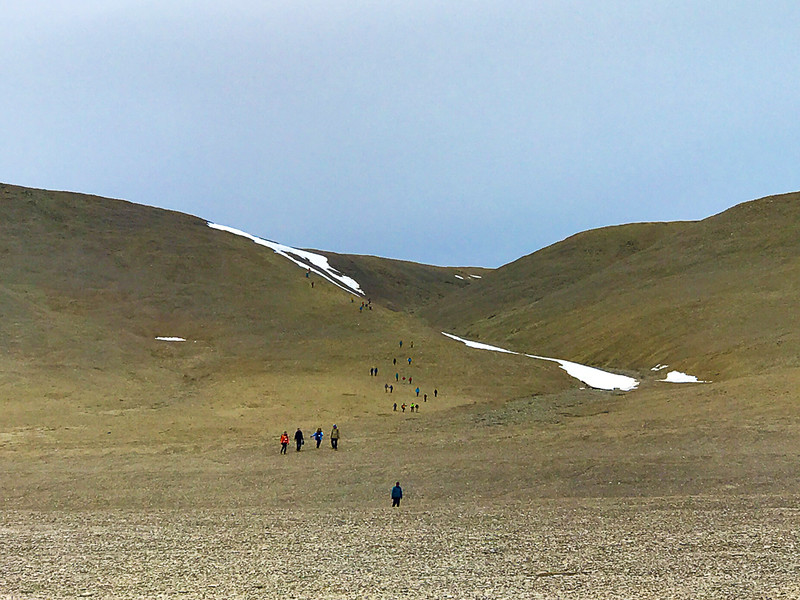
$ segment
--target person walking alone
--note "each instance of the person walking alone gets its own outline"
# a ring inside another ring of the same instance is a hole
[[[334,423],[331,434],[331,443],[333,451],[338,449],[338,443],[340,436],[340,431]]]
[[[280,453],[285,455],[287,453],[287,449],[289,441],[288,431],[284,431],[280,438],[281,448]]]
[[[304,445],[304,439],[303,434],[300,428],[298,428],[294,436],[294,437],[296,444],[296,450],[298,453],[301,449],[302,445]]]
[[[391,491],[392,507],[400,507],[400,502],[403,496],[402,488],[400,486],[400,482],[398,481]]]

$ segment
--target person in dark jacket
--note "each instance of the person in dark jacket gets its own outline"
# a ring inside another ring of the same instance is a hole
[[[403,496],[402,488],[400,486],[400,482],[398,481],[391,491],[392,507],[400,507],[400,502]]]
[[[296,451],[300,451],[302,446],[304,443],[304,439],[303,434],[300,428],[298,428],[294,436],[294,437],[296,444]]]

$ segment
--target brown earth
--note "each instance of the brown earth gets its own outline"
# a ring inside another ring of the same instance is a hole
[[[693,325],[666,318],[658,326],[660,338],[650,347],[640,336],[616,356],[640,356],[641,365],[615,362],[643,383],[628,394],[586,389],[552,363],[476,350],[446,339],[434,322],[420,320],[424,305],[447,295],[454,270],[378,262],[384,276],[396,271],[398,291],[414,280],[422,291],[383,292],[396,303],[382,303],[376,293],[373,309],[358,312],[360,300],[320,281],[312,290],[300,270],[249,241],[211,230],[200,220],[102,199],[3,186],[0,252],[0,598],[795,598],[800,596],[798,448],[800,448],[799,379],[793,334],[781,318],[757,314],[761,328],[728,323],[722,336],[704,329],[684,349],[681,339]],[[493,273],[457,286],[462,313],[448,312],[486,341],[544,355],[532,337],[485,338],[496,326],[470,325],[483,303],[467,303],[484,279],[491,290]],[[703,353],[695,350],[704,334],[717,343],[716,372],[689,371],[712,383],[675,385],[657,381],[666,371],[650,372],[654,362],[669,362],[682,353],[687,364],[703,366]],[[614,273],[640,267],[619,261],[652,251],[681,225],[639,229],[639,249],[618,259],[616,251],[596,254]],[[711,313],[726,304],[720,295],[744,270],[746,250],[723,262],[717,290],[706,290]],[[308,443],[300,453],[278,454],[278,435],[302,426]],[[727,299],[732,312],[758,314],[757,289]],[[773,249],[790,266],[791,236],[772,232]],[[406,492],[400,509],[391,509],[388,490],[398,479]],[[793,281],[773,282],[775,299],[792,300]],[[333,452],[326,438],[334,421],[342,430],[341,448]],[[393,402],[422,404],[419,413],[392,411]],[[600,298],[587,292],[600,277],[574,284],[585,291],[574,298]],[[743,368],[760,347],[766,368]],[[510,325],[531,307],[511,308],[503,315]],[[308,438],[320,426],[326,439],[318,451]],[[186,335],[180,344],[155,341],[155,335]],[[616,248],[628,232],[616,230],[605,241]],[[593,346],[612,358],[619,342]],[[414,385],[391,381],[394,373],[414,376]],[[564,347],[578,344],[575,330],[564,333]],[[599,315],[607,300],[586,304]],[[577,281],[588,275],[577,266],[571,272]],[[543,302],[556,320],[555,300]],[[644,297],[631,287],[634,307]],[[765,263],[751,253],[754,270]]]

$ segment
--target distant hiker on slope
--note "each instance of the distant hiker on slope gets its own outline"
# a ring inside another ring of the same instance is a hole
[[[281,448],[280,453],[282,454],[286,454],[289,441],[288,431],[284,431],[280,438]]]
[[[400,507],[400,502],[403,496],[402,488],[400,486],[400,482],[398,481],[391,491],[392,507]]]
[[[304,445],[304,439],[303,434],[300,428],[298,428],[294,436],[294,437],[296,444],[296,451],[300,452],[302,445]]]
[[[340,437],[340,433],[336,425],[334,423],[331,435],[331,444],[333,449],[336,450],[338,449],[338,442]]]
[[[418,397],[420,392],[420,388],[418,387],[415,390],[417,398]]]
[[[321,441],[324,435],[322,429],[323,428],[318,428],[318,429],[313,435],[312,433],[312,438],[316,440],[316,446],[317,450],[320,447]]]

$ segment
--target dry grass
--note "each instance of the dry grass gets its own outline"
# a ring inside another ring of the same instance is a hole
[[[362,313],[343,291],[321,282],[312,289],[298,268],[243,239],[212,231],[201,221],[129,204],[6,187],[0,190],[1,309],[0,432],[0,597],[7,598],[213,598],[254,598],[278,594],[300,598],[630,598],[797,597],[797,475],[800,422],[796,413],[797,365],[791,321],[758,310],[759,290],[721,294],[747,273],[741,244],[715,275],[657,279],[606,299],[585,280],[576,306],[546,301],[489,320],[509,328],[541,309],[553,317],[541,342],[575,344],[582,338],[596,356],[637,356],[648,367],[687,352],[689,366],[713,357],[721,375],[712,384],[675,386],[654,381],[659,376],[642,367],[640,390],[625,394],[584,390],[553,364],[465,348],[410,312],[375,306]],[[720,355],[709,358],[695,349],[703,335],[662,325],[683,314],[677,296],[694,293],[686,282],[703,280],[707,306],[756,319],[732,324],[708,342]],[[329,428],[335,421],[343,431],[340,451],[324,448],[277,454],[282,430]],[[613,326],[643,318],[641,301],[663,297],[653,340],[632,336],[621,341],[589,326],[603,314]],[[388,264],[383,269],[427,284],[403,299],[424,304],[448,288],[452,270]],[[641,230],[648,241],[619,259],[610,251],[598,255],[612,274],[633,268],[668,238],[680,226]],[[774,304],[792,297],[792,261],[784,256],[781,269],[758,280]],[[391,403],[414,402],[416,383],[430,396],[418,414],[393,412]],[[407,494],[399,511],[388,508],[389,487],[400,479]],[[475,315],[467,301],[477,282],[458,292],[465,324]],[[775,233],[769,251],[783,253],[790,238]],[[756,353],[768,368],[735,370]],[[187,344],[157,343],[155,335],[183,335]],[[542,351],[520,328],[520,350]],[[568,327],[574,310],[585,311],[580,332]],[[391,381],[394,372],[415,377],[413,386]]]

